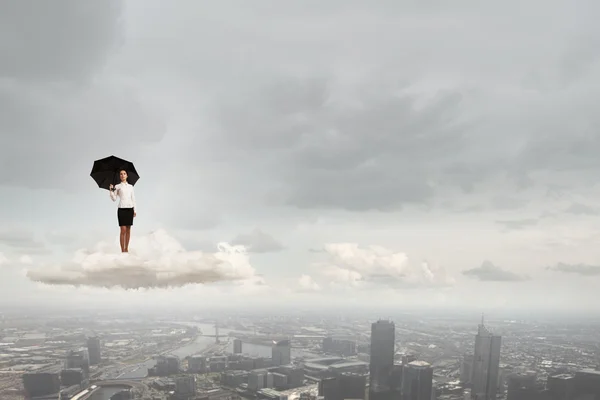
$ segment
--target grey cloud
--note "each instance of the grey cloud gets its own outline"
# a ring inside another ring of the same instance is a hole
[[[594,122],[595,86],[575,87],[568,93],[551,93],[543,97],[521,85],[521,79],[533,68],[558,68],[557,54],[579,54],[594,48],[587,45],[579,52],[575,26],[551,24],[556,50],[547,56],[538,38],[544,36],[549,44],[549,24],[567,11],[583,17],[591,14],[585,6],[567,8],[559,2],[533,2],[525,7],[546,16],[533,28],[530,20],[509,11],[513,6],[482,5],[472,1],[466,8],[418,6],[397,2],[364,5],[357,2],[314,3],[293,6],[281,4],[267,8],[236,6],[235,13],[226,5],[215,5],[210,15],[224,17],[237,28],[232,30],[204,17],[203,8],[188,0],[155,11],[133,6],[152,31],[169,30],[169,42],[162,52],[131,45],[133,66],[154,72],[177,88],[196,84],[209,115],[197,125],[210,125],[179,156],[194,166],[207,166],[207,159],[221,161],[223,178],[263,201],[303,208],[396,211],[406,204],[431,203],[441,188],[458,187],[468,193],[480,191],[493,196],[513,189],[548,184],[535,173],[557,170],[551,161],[566,151],[558,145],[544,147],[547,135],[555,142],[563,141],[575,118],[564,118],[574,110],[585,121]],[[512,31],[480,40],[471,34],[483,24],[499,33],[508,22]],[[350,50],[338,45],[352,35],[357,22],[362,27]],[[191,36],[204,51],[191,55],[187,43]],[[594,28],[595,21],[587,21],[581,29]],[[153,36],[135,36],[136,43]],[[435,37],[447,37],[443,46]],[[574,99],[581,99],[576,107],[570,105]],[[413,32],[419,32],[419,40],[412,39]],[[424,53],[422,47],[436,49]],[[271,40],[275,31],[279,41]],[[213,188],[222,190],[219,182]]]
[[[539,221],[536,219],[522,219],[518,220],[500,220],[495,222],[498,224],[503,225],[506,229],[511,230],[520,230],[529,227],[537,225]]]
[[[39,241],[35,236],[34,233],[23,229],[4,229],[0,231],[0,246],[4,246],[10,248],[19,252],[23,252],[33,254],[44,254],[49,252],[49,250],[44,242]]]
[[[461,153],[465,144],[463,136],[468,125],[459,119],[462,95],[454,91],[439,94],[425,106],[417,106],[418,98],[408,93],[393,94],[389,88],[387,92],[366,93],[360,106],[347,106],[336,100],[332,94],[334,82],[326,79],[317,78],[300,81],[291,79],[256,90],[248,101],[226,107],[220,116],[221,129],[216,140],[220,148],[239,154],[247,154],[244,161],[280,182],[281,201],[285,204],[302,208],[343,208],[355,211],[374,209],[385,211],[398,210],[403,204],[428,202],[434,194],[436,183],[442,181],[460,181],[464,177],[456,169],[456,155]]]
[[[248,248],[248,251],[255,253],[264,253],[281,251],[285,247],[272,236],[258,229],[256,229],[247,234],[240,234],[230,242],[234,245],[242,245]]]
[[[529,200],[519,198],[506,196],[502,195],[497,195],[492,200],[492,206],[500,210],[513,210],[521,208],[528,204]]]
[[[552,271],[566,273],[575,274],[585,276],[600,276],[600,266],[595,265],[579,264],[574,264],[558,263],[557,265],[546,268]]]
[[[597,208],[591,207],[591,206],[579,203],[572,203],[565,211],[565,213],[573,214],[578,215],[598,215],[599,211]]]
[[[193,284],[203,284],[234,280],[239,279],[227,276],[217,269],[211,270],[191,271],[176,273],[169,271],[154,271],[143,265],[136,266],[103,268],[98,270],[85,270],[79,269],[75,271],[64,270],[60,271],[29,270],[26,275],[30,280],[50,285],[57,285],[82,286],[131,289],[160,288],[180,287]]]
[[[82,2],[71,0],[44,2],[24,0],[3,2],[0,6],[0,25],[2,29],[0,40],[0,129],[0,167],[12,173],[0,175],[0,184],[33,188],[65,188],[89,174],[93,160],[113,154],[116,142],[133,156],[141,142],[151,142],[162,138],[164,128],[160,113],[138,98],[138,89],[125,81],[109,78],[101,73],[117,42],[120,30],[121,3],[115,0],[96,2]]]
[[[0,24],[2,31],[0,38],[0,77],[39,81],[51,81],[87,79],[104,64],[108,54],[116,45],[120,29],[119,19],[122,3],[116,0],[108,0],[97,2],[83,2],[75,0],[57,0],[49,2],[40,2],[33,0],[3,1],[0,7]]]
[[[500,282],[515,282],[529,280],[529,277],[525,275],[520,275],[497,266],[487,260],[479,267],[463,271],[462,274],[471,278],[482,281],[493,282],[493,281]]]

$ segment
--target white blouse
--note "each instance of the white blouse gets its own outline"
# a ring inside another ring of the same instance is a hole
[[[120,183],[114,186],[115,191],[109,191],[111,200],[116,202],[117,195],[120,199],[118,207],[121,208],[133,208],[137,212],[136,202],[135,198],[134,189],[133,185],[126,183]]]

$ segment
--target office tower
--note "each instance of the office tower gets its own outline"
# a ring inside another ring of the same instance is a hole
[[[342,373],[334,377],[326,377],[321,380],[318,385],[318,395],[324,397],[324,400],[365,399],[366,395],[366,375],[350,373]]]
[[[403,366],[403,371],[401,397],[402,400],[432,400],[433,369],[429,363],[422,361],[413,361]]]
[[[318,395],[323,397],[324,400],[344,400],[341,396],[340,383],[338,377],[327,377],[320,380],[318,384]]]
[[[507,392],[507,400],[530,400],[535,399],[537,395],[536,380],[537,377],[535,372],[529,371],[524,373],[514,373],[509,375],[507,381],[508,385]]]
[[[82,369],[86,374],[89,373],[90,360],[88,350],[87,348],[81,348],[78,350],[71,350],[67,355],[65,362],[65,369]]]
[[[472,378],[473,367],[474,355],[472,354],[465,354],[461,361],[460,376],[460,380],[461,384],[466,385],[471,384]]]
[[[233,344],[233,353],[236,354],[241,354],[242,352],[242,348],[243,344],[242,340],[238,339],[234,339]]]
[[[596,398],[600,398],[600,370],[598,369],[586,368],[575,372],[574,383],[575,396],[595,396]]]
[[[392,394],[392,398],[396,399],[400,397],[402,384],[403,372],[404,363],[395,363],[393,367],[392,372],[390,378],[390,387]]]
[[[291,345],[290,340],[282,340],[273,344],[272,349],[272,357],[273,365],[277,366],[289,364],[291,363]]]
[[[175,381],[175,392],[178,397],[183,398],[187,398],[195,396],[197,388],[196,378],[195,375],[185,375],[183,376],[178,376]]]
[[[574,386],[574,376],[569,374],[558,374],[560,375],[549,376],[547,380],[547,393],[550,400],[569,400],[574,397]]]
[[[58,373],[24,373],[22,377],[25,391],[27,396],[30,397],[46,396],[59,393],[60,389],[60,379]]]
[[[87,349],[88,349],[90,365],[98,365],[101,361],[101,348],[100,339],[97,337],[91,337],[87,339]]]
[[[75,385],[81,385],[85,380],[85,376],[83,370],[79,369],[66,369],[61,371],[60,378],[62,386],[67,386],[67,387]]]
[[[394,364],[395,346],[395,324],[390,321],[380,320],[372,324],[371,331],[371,344],[369,386],[369,400],[387,400],[391,398],[391,394],[390,379]]]
[[[475,338],[475,343],[473,364],[472,377],[472,389],[471,391],[473,400],[490,400],[495,399],[498,391],[498,380],[500,359],[501,337],[493,334],[485,327],[483,317],[481,323],[478,327],[478,332]]]

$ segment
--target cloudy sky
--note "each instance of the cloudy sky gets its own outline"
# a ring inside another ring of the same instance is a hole
[[[501,2],[380,0],[224,1],[206,3],[192,0],[70,1],[10,0],[0,4],[0,265],[0,304],[196,304],[390,305],[401,307],[500,308],[600,308],[595,296],[600,287],[600,189],[596,183],[600,174],[600,27],[596,20],[600,7],[597,1],[511,0]],[[116,206],[89,176],[93,161],[112,154],[133,161],[142,177],[135,187],[138,205],[129,258],[119,254]]]

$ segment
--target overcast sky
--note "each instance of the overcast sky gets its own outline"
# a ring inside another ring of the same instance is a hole
[[[52,1],[8,0],[0,3],[0,304],[209,304],[395,305],[399,307],[503,308],[600,308],[596,298],[600,285],[600,208],[598,204],[600,167],[600,30],[598,1],[542,0],[489,2],[475,1],[332,0],[199,2],[194,0]],[[113,154],[134,162],[141,178],[135,187],[138,205],[129,258],[120,257],[116,206],[89,176],[93,161]],[[114,285],[130,287],[175,286],[168,289],[125,290]],[[65,284],[75,283],[108,288],[73,287]],[[185,282],[208,282],[181,287]]]

